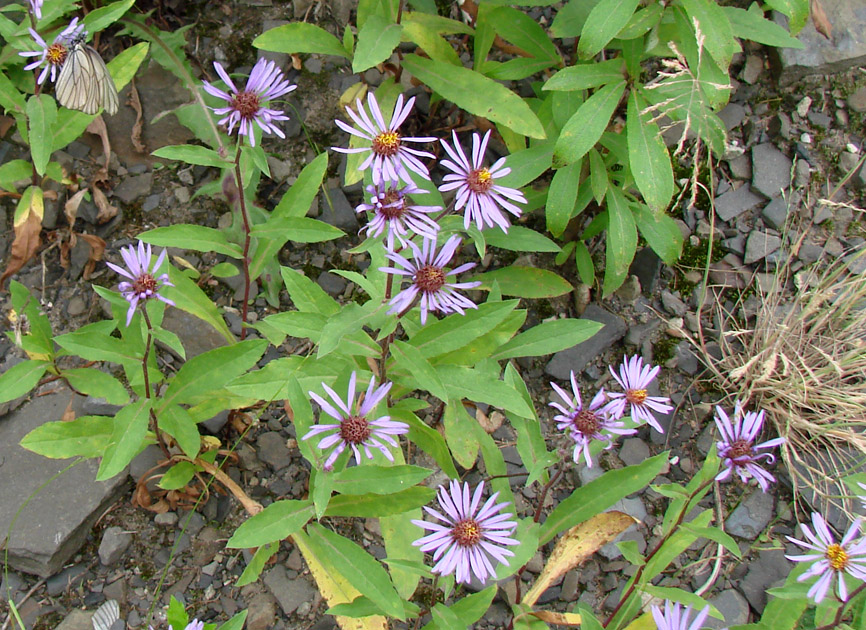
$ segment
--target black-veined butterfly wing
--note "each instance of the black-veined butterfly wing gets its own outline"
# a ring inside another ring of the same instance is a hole
[[[117,112],[119,105],[119,98],[112,78],[106,65],[97,51],[83,42],[76,42],[72,47],[62,68],[56,84],[56,94],[58,102],[63,106],[90,114],[96,114],[101,105],[110,116]]]

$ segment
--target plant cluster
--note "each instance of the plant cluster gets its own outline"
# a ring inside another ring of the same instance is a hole
[[[635,523],[610,507],[653,482],[668,466],[668,453],[601,475],[546,511],[544,501],[572,464],[598,465],[598,453],[645,424],[660,432],[659,416],[673,412],[668,397],[648,395],[659,368],[631,356],[612,373],[616,389],[582,396],[573,372],[570,392],[553,382],[556,435],[548,440],[536,405],[513,359],[549,354],[585,341],[599,329],[594,322],[557,317],[523,330],[527,312],[516,298],[554,297],[573,287],[553,272],[516,265],[467,277],[490,246],[518,252],[556,252],[561,263],[573,255],[582,281],[594,284],[593,250],[605,260],[601,291],[605,297],[624,283],[640,237],[665,261],[676,261],[683,237],[666,210],[675,196],[672,161],[686,149],[723,153],[726,132],[714,111],[728,99],[728,67],[742,37],[771,45],[798,45],[785,29],[766,19],[761,8],[721,7],[711,0],[570,0],[547,31],[522,11],[492,2],[463,2],[469,24],[440,15],[432,1],[363,0],[341,40],[315,25],[300,22],[274,28],[254,40],[260,50],[343,57],[357,74],[377,65],[393,75],[375,89],[359,84],[344,98],[346,119],[334,123],[352,138],[334,152],[346,154],[345,182],[365,181],[366,239],[348,253],[368,261],[363,271],[334,270],[364,291],[367,301],[340,304],[302,273],[280,264],[277,255],[287,243],[317,243],[343,236],[342,231],[305,215],[326,177],[328,153],[317,154],[270,212],[253,204],[258,186],[270,173],[262,136],[283,137],[281,98],[295,89],[275,63],[259,59],[244,84],[216,63],[220,83],[196,80],[183,54],[183,31],[163,33],[121,0],[65,22],[76,6],[70,0],[32,1],[20,25],[0,14],[0,31],[8,43],[0,56],[0,103],[12,116],[33,157],[0,166],[0,185],[21,196],[15,214],[15,245],[3,281],[18,271],[38,249],[46,180],[72,184],[52,155],[84,131],[95,115],[59,107],[44,89],[64,75],[67,60],[89,35],[119,22],[123,33],[144,40],[114,58],[105,71],[120,90],[149,53],[187,85],[195,101],[174,111],[203,144],[162,147],[154,156],[223,170],[223,177],[196,194],[224,194],[236,213],[232,230],[176,224],[144,232],[109,267],[119,275],[118,292],[94,285],[113,316],[55,336],[37,295],[13,280],[10,287],[16,327],[8,334],[29,357],[0,376],[0,402],[25,395],[46,379],[61,379],[76,393],[100,397],[119,407],[117,414],[46,423],[23,438],[22,446],[48,457],[101,458],[97,480],[119,475],[142,449],[155,443],[164,455],[161,491],[181,491],[210,478],[230,489],[249,515],[226,545],[255,551],[236,586],[254,582],[285,539],[300,549],[330,609],[344,627],[385,628],[393,618],[427,630],[464,628],[484,617],[503,579],[515,583],[508,630],[550,627],[697,629],[708,616],[721,617],[699,594],[653,584],[676,559],[701,537],[719,544],[719,556],[742,557],[737,543],[716,526],[704,500],[717,481],[754,482],[766,493],[776,479],[764,468],[782,437],[759,443],[764,413],[716,410],[721,439],[689,483],[652,486],[668,501],[655,546],[644,554],[630,541],[618,546],[635,569],[613,611],[605,620],[581,603],[561,614],[537,605],[546,588]],[[852,614],[862,622],[863,583],[865,557],[857,522],[838,543],[819,515],[794,544],[809,550],[755,628],[794,628],[813,599],[816,621],[835,628]],[[260,505],[223,471],[233,448],[200,432],[200,423],[225,410],[243,410],[251,426],[266,403],[282,401],[310,472],[307,497]],[[175,268],[153,245],[216,253],[224,258],[209,274],[243,276],[240,340],[198,284],[199,271]],[[537,483],[536,505],[518,511],[501,449],[469,409],[481,403],[501,410],[516,435],[527,487]],[[183,341],[162,326],[166,308],[180,308],[219,331],[229,344],[188,359],[172,374],[156,359],[166,351],[186,359]],[[387,557],[382,561],[330,526],[332,517],[378,518]],[[434,95],[425,130],[441,123],[450,134],[408,136],[408,122],[418,123],[414,97],[404,92],[404,72]],[[314,351],[262,361],[269,347],[281,348],[287,337],[310,339]],[[211,630],[173,601],[166,616],[174,629]],[[541,207],[548,231],[558,239],[574,228],[564,246],[518,223]],[[806,19],[806,2],[774,0],[767,5],[788,15],[795,30]],[[275,312],[253,322],[248,312],[257,280]],[[669,155],[657,124],[663,117],[682,126],[675,156]],[[531,585],[523,584],[528,561],[550,544],[544,569]],[[507,83],[532,78],[530,96],[522,97]],[[480,457],[485,476],[475,484],[466,479]],[[509,154],[489,157],[494,132]],[[242,628],[245,612],[224,623],[222,630]],[[436,472],[449,479],[435,489],[424,484]],[[106,244],[91,239],[95,266]],[[469,595],[460,586],[474,580],[485,587]],[[573,53],[562,53],[570,37],[578,38]],[[433,597],[416,598],[423,580]],[[471,69],[459,57],[464,50],[473,56]]]

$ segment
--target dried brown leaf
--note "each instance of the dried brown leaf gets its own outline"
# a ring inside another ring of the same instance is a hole
[[[107,128],[101,114],[93,119],[86,129],[86,131],[99,136],[101,140],[104,154],[104,165],[94,176],[94,181],[108,181],[108,172],[111,150],[111,146],[109,141]]]
[[[78,235],[90,245],[90,254],[83,270],[83,278],[87,281],[94,270],[96,263],[102,260],[106,246],[106,242],[101,238],[95,235],[87,234]]]
[[[825,36],[825,39],[832,40],[832,25],[819,0],[810,0],[810,13],[816,31]]]
[[[76,419],[76,415],[73,406],[73,402],[74,398],[70,396],[70,399],[60,419],[61,422],[68,422],[72,421]]]
[[[15,237],[11,245],[6,268],[0,278],[0,289],[4,286],[6,279],[21,269],[35,254],[41,244],[40,232],[44,209],[42,190],[36,187],[32,187],[23,195],[15,214],[14,225]]]
[[[142,153],[147,153],[146,148],[141,139],[143,120],[142,108],[138,92],[135,83],[135,79],[133,78],[130,85],[130,93],[128,103],[136,113],[136,120],[132,128],[130,137],[132,145],[137,152]]]
[[[11,117],[7,116],[0,116],[0,138],[4,137],[9,130],[15,123],[15,119]]]
[[[71,229],[74,226],[78,209],[87,191],[86,190],[80,190],[67,200],[64,206],[64,213]]]
[[[550,611],[533,611],[531,614],[537,618],[547,623],[563,626],[579,627],[581,624],[581,615],[577,613],[561,613]]]
[[[97,224],[101,225],[107,222],[116,216],[118,212],[118,208],[110,204],[104,193],[96,186],[92,186],[91,189],[93,200],[98,209],[98,213],[96,219]]]

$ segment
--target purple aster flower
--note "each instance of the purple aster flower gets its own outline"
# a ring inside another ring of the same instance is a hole
[[[366,394],[355,402],[356,374],[353,370],[345,403],[336,392],[324,383],[321,384],[336,406],[336,408],[323,398],[312,391],[307,392],[320,406],[323,411],[337,421],[336,423],[314,425],[302,439],[306,440],[318,434],[328,434],[318,442],[317,447],[324,450],[336,445],[324,464],[325,470],[330,470],[335,460],[348,445],[354,453],[356,463],[361,464],[361,455],[359,447],[363,447],[367,458],[372,459],[371,448],[378,448],[389,461],[394,461],[393,456],[385,444],[386,443],[396,448],[399,444],[390,436],[405,434],[409,428],[406,423],[389,420],[391,416],[382,416],[374,420],[368,420],[366,416],[384,399],[393,384],[388,382],[375,389],[375,377],[371,379]],[[351,408],[357,409],[354,413]]]
[[[769,453],[758,454],[758,450],[775,447],[785,442],[784,438],[777,438],[755,445],[755,441],[763,426],[765,412],[763,410],[758,413],[750,412],[743,413],[741,401],[735,401],[733,423],[721,407],[717,406],[715,422],[721,435],[721,440],[717,442],[718,453],[725,467],[715,478],[718,482],[730,477],[732,472],[736,471],[742,481],[747,482],[750,477],[754,477],[764,492],[768,491],[769,483],[775,482],[775,478],[758,464],[763,457],[768,464],[775,462],[775,457]]]
[[[164,249],[155,262],[151,267],[152,253],[150,244],[139,241],[137,250],[133,245],[121,249],[121,255],[126,265],[126,269],[120,266],[107,262],[106,264],[113,270],[131,281],[123,281],[119,283],[119,288],[122,295],[130,304],[125,325],[129,326],[139,302],[155,297],[167,304],[174,306],[174,302],[159,294],[159,289],[163,286],[174,286],[166,273],[156,276],[157,271],[165,260],[166,250]]]
[[[625,412],[626,405],[630,405],[630,415],[634,421],[647,423],[660,433],[664,433],[663,429],[655,419],[653,411],[664,414],[669,413],[674,408],[668,404],[670,399],[663,397],[647,396],[647,389],[660,370],[660,366],[643,365],[642,357],[632,356],[619,367],[619,375],[609,366],[610,372],[625,392],[608,392],[609,397],[617,403],[612,407],[613,414],[621,418]]]
[[[372,180],[374,185],[387,181],[413,183],[407,168],[429,181],[428,169],[417,157],[435,158],[433,154],[404,146],[406,142],[433,142],[438,138],[430,137],[402,137],[398,130],[411,112],[416,97],[410,97],[404,107],[402,94],[398,96],[390,122],[386,124],[374,94],[369,93],[367,101],[372,115],[372,119],[366,112],[360,99],[356,101],[357,114],[350,107],[345,110],[361,131],[339,120],[335,121],[338,127],[351,134],[369,141],[372,146],[353,148],[332,147],[333,150],[343,153],[370,153],[366,160],[359,166],[358,170],[365,170],[372,165]]]
[[[30,4],[31,11],[37,20],[42,20],[42,10],[43,0],[29,0]]]
[[[406,195],[427,193],[411,183],[399,189],[397,182],[389,182],[387,188],[384,182],[376,186],[368,186],[366,190],[371,195],[369,204],[363,203],[357,206],[357,213],[373,212],[374,216],[361,231],[370,236],[379,237],[387,226],[388,232],[386,243],[388,249],[393,250],[395,236],[403,248],[407,246],[407,241],[404,237],[409,230],[426,238],[436,239],[440,225],[426,215],[442,209],[438,206],[421,206],[412,204]]]
[[[799,556],[785,556],[793,562],[813,562],[812,566],[796,579],[799,583],[815,576],[821,576],[806,594],[818,604],[823,600],[831,586],[834,578],[838,578],[838,596],[844,602],[849,597],[843,573],[846,573],[861,581],[866,581],[866,539],[853,540],[858,536],[860,528],[859,519],[853,522],[840,542],[836,543],[835,538],[821,515],[813,512],[812,521],[815,531],[814,535],[807,525],[800,524],[803,533],[808,540],[803,541],[786,536],[789,541],[803,548],[817,552]]]
[[[212,108],[216,114],[226,116],[217,124],[227,124],[227,131],[230,135],[235,125],[239,124],[239,134],[247,136],[251,146],[255,146],[253,121],[266,133],[272,133],[284,139],[284,134],[274,122],[290,120],[282,111],[264,107],[262,103],[271,101],[295,90],[297,86],[289,83],[273,61],[268,61],[262,58],[254,66],[243,91],[239,90],[219,62],[214,63],[215,70],[232,92],[228,93],[215,87],[207,81],[203,81],[204,89],[210,94],[228,102],[228,107]]]
[[[498,493],[493,493],[479,510],[484,485],[482,481],[471,494],[468,482],[461,485],[459,480],[451,480],[449,490],[443,485],[438,488],[438,501],[445,514],[425,506],[425,511],[443,524],[413,519],[412,524],[433,532],[413,542],[413,546],[419,546],[423,552],[433,552],[434,567],[431,572],[441,575],[456,573],[456,582],[469,583],[473,573],[482,583],[496,574],[489,557],[508,566],[507,556],[514,556],[513,552],[500,546],[515,546],[520,542],[510,537],[517,525],[516,521],[509,521],[513,514],[499,512],[510,503],[497,503]]]
[[[78,19],[76,16],[67,27],[56,36],[52,44],[48,45],[32,27],[28,29],[35,42],[39,45],[40,50],[19,52],[19,56],[37,58],[23,69],[28,71],[45,65],[37,80],[37,84],[42,84],[49,75],[51,82],[55,82],[58,74],[66,59],[73,41],[79,38],[86,37],[87,32],[82,25],[78,25]]]
[[[196,619],[193,619],[185,628],[184,630],[204,630],[204,622]]]
[[[499,207],[506,210],[515,216],[520,216],[522,210],[508,200],[526,204],[526,200],[522,193],[515,189],[495,184],[495,180],[509,174],[512,169],[504,167],[505,157],[500,158],[489,168],[483,166],[484,156],[491,131],[487,130],[482,140],[477,133],[473,134],[471,163],[459,143],[456,132],[452,131],[453,147],[444,140],[440,141],[451,160],[442,160],[442,165],[454,172],[444,176],[440,191],[457,190],[455,209],[459,210],[465,207],[464,216],[464,228],[467,229],[473,220],[479,229],[497,224],[506,233],[510,223]]]
[[[637,430],[633,428],[625,428],[625,424],[611,415],[604,390],[598,392],[587,407],[583,404],[573,370],[570,375],[573,395],[571,395],[554,383],[550,383],[565,405],[554,402],[549,404],[561,413],[553,417],[558,429],[566,431],[575,444],[574,448],[573,461],[578,462],[582,452],[588,467],[592,467],[593,463],[590,451],[590,444],[595,440],[608,442],[605,450],[610,449],[616,436],[636,434]]]
[[[651,606],[651,612],[658,630],[699,630],[708,616],[710,611],[709,604],[698,613],[694,620],[690,620],[692,609],[691,605],[683,610],[679,603],[672,604],[666,599],[664,613],[659,606]]]
[[[473,268],[477,263],[466,263],[446,272],[444,267],[450,261],[462,240],[458,235],[451,236],[437,255],[435,239],[424,238],[421,249],[410,240],[408,244],[413,254],[413,261],[408,260],[400,254],[392,251],[386,251],[386,257],[401,268],[389,267],[381,267],[379,271],[410,277],[413,283],[389,301],[392,307],[387,313],[402,313],[409,309],[420,292],[421,323],[425,325],[428,311],[437,311],[443,313],[459,312],[464,315],[467,308],[477,308],[476,304],[455,290],[474,288],[480,285],[480,281],[460,283],[448,282],[448,278]]]

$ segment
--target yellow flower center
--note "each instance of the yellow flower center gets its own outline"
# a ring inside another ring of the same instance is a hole
[[[478,193],[485,193],[491,188],[493,181],[490,171],[486,168],[471,171],[467,179],[468,185],[471,191]]]
[[[459,545],[465,547],[476,546],[481,539],[481,529],[478,523],[473,518],[467,518],[457,523],[452,529],[451,534],[454,541]]]
[[[378,154],[386,157],[390,157],[396,154],[400,147],[400,135],[394,131],[387,131],[381,133],[374,138],[372,144],[373,151]]]
[[[52,43],[47,49],[46,54],[46,58],[49,63],[58,66],[63,64],[68,54],[68,50],[64,45],[57,43]]]
[[[442,288],[446,281],[446,275],[442,268],[432,265],[425,265],[416,272],[414,278],[415,283],[420,290],[429,293],[434,293]]]
[[[848,565],[848,555],[842,546],[836,543],[835,543],[828,546],[825,556],[828,560],[832,568],[836,571],[841,571]]]
[[[626,399],[629,403],[639,405],[645,401],[647,397],[647,390],[643,389],[639,390],[628,389],[626,393]]]

